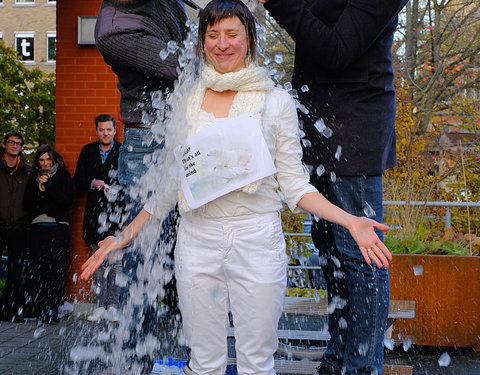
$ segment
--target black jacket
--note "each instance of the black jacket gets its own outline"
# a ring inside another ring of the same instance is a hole
[[[83,225],[83,239],[90,244],[95,244],[109,235],[113,235],[119,226],[111,222],[107,224],[109,229],[101,233],[97,233],[100,227],[98,220],[100,213],[105,213],[110,214],[114,208],[120,209],[120,201],[109,203],[103,191],[91,189],[91,184],[94,179],[102,180],[110,186],[118,183],[116,176],[116,172],[118,168],[118,159],[120,143],[114,139],[114,144],[104,164],[102,164],[99,148],[99,141],[85,145],[82,149],[78,159],[73,181],[77,189],[81,191],[87,192]]]
[[[5,150],[1,147],[0,152],[0,231],[14,229],[28,224],[28,215],[23,205],[23,198],[31,168],[21,153],[19,163],[17,169],[11,174],[7,165],[3,158]]]
[[[24,198],[24,205],[29,211],[31,216],[31,220],[40,215],[45,214],[56,219],[57,222],[69,222],[69,208],[73,201],[73,185],[71,177],[68,171],[64,168],[59,167],[57,171],[44,185],[46,191],[42,192],[38,187],[37,176],[37,171],[33,170],[29,178]]]
[[[271,0],[264,6],[296,42],[295,64],[292,82],[298,92],[300,102],[307,107],[309,115],[300,114],[306,136],[313,146],[304,148],[304,161],[315,167],[323,163],[327,170],[343,176],[378,175],[396,164],[395,117],[396,110],[391,49],[399,12],[408,0]],[[323,119],[326,126],[334,130],[330,139],[320,134],[314,125],[319,118]],[[335,155],[341,146],[339,161]],[[308,91],[302,90],[303,85],[308,85]]]

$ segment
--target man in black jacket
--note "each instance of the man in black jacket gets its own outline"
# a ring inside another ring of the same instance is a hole
[[[299,101],[307,107],[300,116],[308,142],[304,142],[304,161],[313,169],[311,182],[334,203],[352,214],[369,216],[378,221],[382,221],[382,173],[396,164],[395,139],[395,97],[391,50],[398,14],[408,0],[258,0],[290,35],[296,43],[294,72],[292,82],[299,95]],[[323,270],[327,283],[329,303],[334,309],[329,316],[329,328],[331,339],[321,365],[317,370],[319,374],[340,374],[343,368],[347,374],[381,374],[383,361],[383,341],[389,305],[388,269],[367,265],[360,250],[348,233],[340,227],[320,221],[313,224],[312,237],[315,245],[326,260]],[[367,249],[365,254],[374,259],[374,249]]]
[[[0,310],[1,318],[5,320],[14,320],[20,315],[19,308],[24,304],[22,274],[23,266],[26,255],[28,216],[22,202],[31,167],[26,161],[21,151],[23,144],[23,136],[20,132],[13,130],[5,134],[0,151],[0,254],[6,246],[8,254],[7,279],[0,303]]]
[[[91,247],[94,253],[98,248],[97,243],[110,235],[114,235],[118,229],[121,221],[121,214],[122,206],[118,195],[120,191],[117,180],[118,160],[120,143],[114,139],[116,133],[115,120],[112,116],[104,114],[95,117],[95,124],[98,141],[85,145],[82,149],[78,159],[74,179],[74,183],[78,190],[87,192],[83,225],[83,238]],[[115,282],[116,271],[121,270],[121,261],[117,260],[111,264],[107,262],[98,269],[94,276],[98,307],[87,319],[91,321],[99,321],[103,317],[113,321],[117,320],[117,310],[119,301],[120,289]]]

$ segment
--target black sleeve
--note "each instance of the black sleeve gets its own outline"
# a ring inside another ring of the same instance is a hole
[[[62,168],[58,170],[56,175],[48,180],[44,185],[46,195],[46,199],[54,205],[58,205],[60,207],[67,207],[71,205],[73,201],[73,185],[72,180],[68,171]]]
[[[265,4],[265,8],[288,33],[296,43],[298,49],[305,53],[306,57],[320,68],[332,71],[341,71],[364,54],[377,39],[387,26],[391,24],[405,4],[407,0],[352,0],[348,1],[337,21],[333,27],[329,27],[317,16],[311,12],[315,5],[309,4],[304,0],[270,0]]]
[[[89,166],[86,147],[83,147],[81,151],[78,159],[74,176],[73,181],[77,189],[83,191],[87,191],[90,189],[91,183],[93,179],[89,170],[91,170],[91,165]]]
[[[177,67],[178,54],[169,54],[164,61],[160,56],[160,52],[167,47],[167,41],[162,40],[157,36],[150,35],[141,31],[125,30],[127,31],[108,34],[98,38],[96,44],[106,63],[112,66],[120,66],[124,69],[133,71],[166,80],[174,80],[178,78]]]

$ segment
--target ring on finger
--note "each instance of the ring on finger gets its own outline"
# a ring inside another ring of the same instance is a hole
[[[369,254],[373,251],[372,248],[368,248],[367,250],[367,254]]]

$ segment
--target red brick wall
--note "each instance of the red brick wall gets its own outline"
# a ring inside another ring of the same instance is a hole
[[[119,94],[116,88],[116,77],[105,63],[95,46],[78,46],[77,41],[77,16],[82,15],[96,15],[102,0],[83,0],[81,1],[63,1],[57,2],[57,37],[56,90],[56,148],[62,155],[72,176],[74,172],[78,156],[83,145],[96,140],[94,119],[98,114],[107,113],[117,118],[119,107]],[[75,192],[75,198],[71,214],[71,251],[67,277],[67,293],[71,301],[76,297],[83,298],[90,290],[88,283],[73,280],[75,274],[79,274],[81,264],[86,260],[90,253],[81,235],[85,199],[84,194]],[[121,126],[117,131],[121,137]]]

